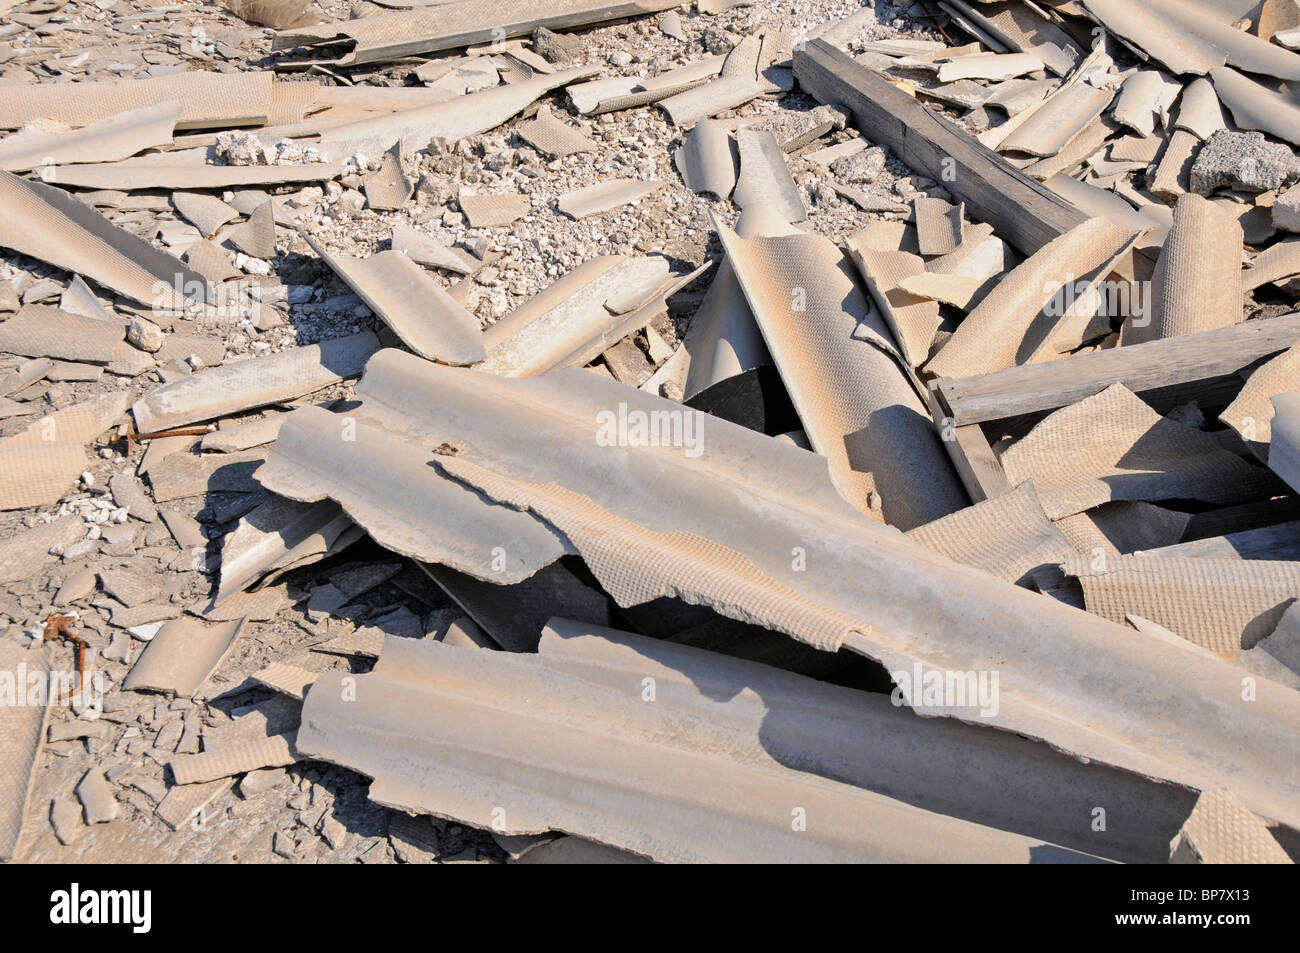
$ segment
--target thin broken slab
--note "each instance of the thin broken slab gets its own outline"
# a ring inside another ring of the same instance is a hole
[[[791,176],[784,154],[772,133],[744,126],[737,131],[740,170],[733,197],[735,204],[742,209],[758,206],[769,208],[787,222],[795,223],[807,220],[807,212],[801,195]]]
[[[549,106],[541,105],[533,119],[519,125],[516,131],[519,136],[540,152],[557,158],[579,153],[597,150],[597,143],[574,127],[562,121],[552,113]]]
[[[492,227],[509,225],[530,212],[531,200],[527,194],[514,193],[508,194],[475,194],[462,189],[458,197],[458,202],[471,227]]]
[[[305,236],[309,245],[413,351],[425,358],[451,364],[466,365],[482,361],[486,355],[477,318],[462,307],[422,269],[399,251],[387,250],[363,259],[328,252],[310,236]]]
[[[132,412],[140,432],[164,430],[257,408],[281,401],[303,396],[360,373],[367,359],[379,348],[378,340],[370,331],[313,345],[291,348],[269,355],[209,368],[159,388],[134,403]]]
[[[55,502],[70,489],[87,466],[87,444],[115,424],[126,411],[130,398],[128,391],[116,391],[94,397],[46,415],[23,430],[0,441],[0,510],[18,509]]]
[[[0,640],[0,666],[9,678],[9,699],[0,708],[0,860],[10,860],[16,853],[45,738],[48,714],[49,691],[41,691],[33,697],[29,690],[29,678],[49,686],[51,653],[42,647],[31,651],[10,633]]]
[[[1077,513],[1112,500],[1137,500],[1198,499],[1223,505],[1268,497],[1272,483],[1269,474],[1223,449],[1213,436],[1159,415],[1121,384],[1113,384],[1099,394],[1052,413],[1000,456],[1008,478],[1015,484],[1031,478],[1048,515],[1054,519]]]
[[[209,292],[206,280],[175,258],[159,250],[138,237],[115,226],[95,210],[62,191],[46,184],[21,179],[9,172],[0,172],[0,204],[7,210],[0,218],[0,245],[93,280],[144,305],[168,309],[178,308],[188,299],[204,300]]]
[[[684,144],[674,152],[674,163],[686,186],[696,193],[711,193],[721,200],[729,199],[737,181],[738,158],[727,123],[706,119],[694,125],[686,135]]]
[[[616,209],[638,201],[662,187],[663,183],[658,181],[644,181],[636,179],[610,179],[560,195],[557,201],[559,211],[575,219],[580,219]]]
[[[391,242],[392,250],[400,252],[416,263],[466,275],[473,274],[482,267],[482,263],[466,254],[445,246],[430,236],[418,231],[413,227],[404,223],[394,224]]]
[[[171,143],[175,124],[181,112],[180,104],[173,101],[133,109],[74,129],[52,129],[30,128],[0,139],[0,169],[14,172],[29,171],[40,167],[92,161],[99,162],[125,159],[147,149]]]
[[[1287,351],[1273,358],[1252,372],[1237,397],[1220,415],[1219,419],[1238,433],[1258,459],[1268,463],[1272,431],[1271,425],[1274,415],[1273,398],[1300,388],[1300,348],[1293,347]]]
[[[527,80],[482,90],[449,100],[392,112],[326,128],[320,133],[320,149],[330,157],[344,157],[359,151],[373,155],[380,153],[400,141],[410,150],[421,151],[439,143],[452,143],[469,136],[479,134],[505,123],[547,92],[593,75],[595,71],[584,66],[547,74],[539,74]]]
[[[488,354],[480,369],[488,373],[511,377],[537,374],[554,367],[586,363],[624,336],[613,332],[621,326],[620,316],[606,305],[619,297],[632,303],[631,311],[653,298],[660,287],[669,279],[669,263],[661,257],[602,256],[590,259],[515,309],[485,331],[482,338]]]
[[[210,624],[191,618],[182,618],[167,622],[147,644],[122,683],[123,690],[172,692],[180,697],[191,697],[199,691],[203,684],[230,651],[242,627],[242,620]]]

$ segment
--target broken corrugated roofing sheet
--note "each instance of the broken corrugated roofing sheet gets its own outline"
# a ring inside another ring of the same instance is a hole
[[[69,165],[53,167],[42,176],[49,181],[63,186],[97,189],[118,189],[129,191],[155,188],[172,189],[222,189],[242,186],[318,182],[328,181],[342,174],[346,167],[341,163],[305,163],[293,165],[223,165],[178,161],[171,161],[169,153],[159,153],[160,158],[137,159],[82,165]]]
[[[309,236],[303,235],[308,244],[412,350],[426,358],[451,364],[466,365],[482,361],[486,355],[478,320],[458,303],[422,269],[399,251],[383,251],[364,259],[330,253]]]
[[[1081,0],[1087,11],[1109,30],[1139,48],[1177,74],[1191,73],[1201,75],[1225,64],[1227,53],[1206,40],[1182,28],[1179,24],[1169,21],[1154,4],[1137,4],[1124,0]]]
[[[1268,463],[1271,438],[1271,422],[1274,416],[1273,397],[1295,390],[1300,379],[1300,347],[1292,347],[1251,372],[1244,386],[1230,405],[1220,414],[1219,419],[1241,435],[1246,444],[1259,460]]]
[[[952,253],[961,244],[963,227],[964,202],[954,206],[940,199],[921,197],[913,203],[919,253],[926,256],[940,256]]]
[[[1170,845],[1170,863],[1235,864],[1290,864],[1294,863],[1261,819],[1247,808],[1230,790],[1224,789],[1202,792],[1192,813]]]
[[[685,127],[747,102],[763,94],[765,90],[764,84],[750,75],[720,76],[658,101],[657,105],[665,111],[676,126]]]
[[[439,141],[451,142],[486,131],[507,121],[545,93],[592,75],[596,71],[583,67],[577,67],[550,74],[539,74],[526,81],[494,87],[442,102],[406,109],[324,129],[320,136],[320,148],[332,157],[343,157],[357,152],[380,153],[401,140],[409,150],[422,150]]]
[[[1249,79],[1233,69],[1224,67],[1212,71],[1213,92],[1230,111],[1237,126],[1242,129],[1261,130],[1296,144],[1300,144],[1300,103],[1293,94],[1280,93]]]
[[[1294,814],[1295,782],[1278,774],[1279,757],[1288,762],[1295,743],[1291,693],[1261,683],[1256,703],[1242,707],[1234,668],[1170,648],[1116,635],[1113,625],[942,559],[854,511],[831,490],[824,459],[711,417],[702,444],[659,447],[592,440],[600,409],[629,413],[682,408],[575,368],[512,381],[387,351],[375,357],[358,387],[357,428],[399,433],[422,462],[378,495],[426,500],[425,521],[445,517],[430,503],[442,469],[497,499],[534,511],[565,535],[609,593],[624,606],[671,594],[793,634],[827,649],[842,644],[895,666],[979,667],[974,652],[1005,661],[1000,714],[989,723],[1049,739],[1079,754],[1202,787],[1227,774],[1243,780],[1243,797],[1265,816],[1287,818]],[[354,463],[312,455],[313,479],[334,484]],[[799,573],[781,540],[799,539],[817,573]],[[293,412],[267,467],[271,467],[298,419],[318,412],[309,408]],[[1105,700],[1080,690],[1086,684],[1107,684]],[[461,447],[454,456],[432,452],[438,441]],[[1031,636],[1046,624],[1057,634],[1049,643]],[[1161,738],[1159,751],[1137,751],[1155,734]],[[751,537],[755,525],[773,540],[761,545]],[[937,584],[947,595],[942,601],[929,598]],[[642,527],[652,512],[655,530]],[[858,582],[873,579],[869,594]],[[972,632],[971,617],[985,621]],[[333,433],[339,424],[321,421]]]
[[[577,219],[619,208],[637,201],[661,188],[663,183],[656,181],[643,181],[636,179],[609,179],[561,195],[557,201],[558,211]]]
[[[807,214],[802,197],[792,178],[783,153],[772,133],[743,126],[737,133],[740,168],[733,198],[736,205],[742,209],[758,206],[766,207],[786,221],[793,223],[806,221]]]
[[[42,129],[39,125],[0,139],[0,169],[13,172],[33,170],[43,166],[92,161],[98,162],[125,159],[146,149],[171,143],[175,124],[182,110],[177,102],[163,102],[126,111],[75,129]]]
[[[1053,412],[1001,455],[1001,464],[1013,484],[1031,478],[1047,513],[1053,519],[1077,513],[1111,500],[1199,499],[1224,504],[1266,497],[1276,488],[1268,473],[1223,449],[1213,436],[1159,415],[1121,384],[1113,384],[1097,395]]]
[[[12,637],[0,639],[0,668],[9,678],[7,691],[10,695],[0,707],[0,860],[8,861],[15,855],[45,739],[49,702],[48,691],[42,691],[38,697],[29,697],[29,678],[39,684],[49,685],[51,652],[41,647],[28,650]],[[19,681],[19,673],[29,676]]]
[[[900,287],[904,280],[910,277],[927,274],[925,262],[918,256],[902,251],[880,251],[854,244],[850,237],[850,252],[875,301],[885,318],[901,353],[910,367],[918,367],[928,359],[941,319],[938,304],[909,292]]]
[[[619,318],[606,305],[616,297],[625,297],[644,303],[669,277],[669,262],[661,257],[623,258],[619,256],[602,256],[586,261],[484,331],[483,340],[488,356],[479,369],[489,373],[511,377],[532,375],[554,367],[566,366],[583,354],[588,361],[596,355],[588,353],[591,342],[600,341]]]
[[[923,526],[908,531],[907,536],[925,547],[956,561],[979,568],[1006,581],[1023,584],[1035,578],[1045,568],[1054,572],[1056,565],[1077,553],[1059,528],[1048,519],[1034,491],[1032,481],[1026,481],[1010,492],[978,503]]]
[[[0,172],[0,203],[7,211],[0,219],[0,245],[83,276],[143,304],[168,309],[180,307],[186,299],[204,300],[208,292],[207,281],[179,261],[134,235],[115,226],[96,211],[62,191],[42,183],[27,181],[7,172]]]
[[[1132,238],[1129,232],[1104,219],[1092,218],[1047,244],[1006,276],[964,320],[935,357],[927,365],[925,370],[938,377],[961,377],[998,370],[1022,363],[1028,356],[1023,349],[1038,345],[1042,332],[1055,323],[1055,316],[1044,312],[1058,295],[1066,279],[1086,275],[1112,259]]]
[[[414,559],[444,563],[478,578],[506,584],[520,581],[571,550],[550,527],[529,514],[489,502],[478,492],[442,478],[414,498],[402,490],[405,483],[428,470],[430,451],[399,430],[371,426],[367,419],[338,416],[317,408],[303,408],[290,414],[267,462],[257,472],[258,481],[273,492],[304,502],[332,498],[381,545]],[[354,439],[341,439],[343,426]],[[491,376],[475,373],[485,381]]]
[[[1171,546],[1180,541],[1190,520],[1189,514],[1163,508],[1142,501],[1115,501],[1066,517],[1055,519],[1055,524],[1079,552],[1095,555],[1098,550],[1105,555],[1119,555]]]
[[[91,398],[48,414],[34,421],[25,429],[0,441],[0,510],[9,510],[56,502],[76,481],[87,465],[86,445],[114,424],[125,412],[130,400],[130,392],[116,391]]]
[[[335,21],[305,28],[296,28],[276,34],[272,49],[319,48],[320,57],[312,62],[352,65],[401,59],[416,53],[425,53],[502,40],[512,36],[530,34],[540,27],[575,27],[667,9],[675,5],[669,0],[529,0],[517,0],[505,9],[466,4],[450,4],[438,8],[378,14],[358,20]]]
[[[1174,210],[1173,223],[1158,258],[1152,280],[1150,312],[1140,311],[1126,321],[1121,341],[1125,345],[1224,327],[1237,323],[1242,319],[1242,296],[1240,258],[1243,237],[1241,225],[1205,198],[1189,193],[1179,198]]]
[[[1294,489],[1300,490],[1300,393],[1292,392],[1273,397],[1274,417],[1271,423],[1271,439],[1269,457],[1269,466],[1276,474]]]
[[[1054,155],[1063,149],[1106,109],[1113,97],[1113,91],[1093,88],[1085,83],[1078,83],[1064,88],[1040,109],[1035,110],[1029,118],[1001,142],[998,148],[1003,151],[1019,152],[1042,157]]]
[[[131,409],[140,432],[157,431],[215,418],[305,395],[360,373],[366,361],[380,347],[374,334],[365,332],[313,345],[287,349],[273,354],[210,368],[163,386],[137,401]]]
[[[189,71],[161,77],[133,80],[44,83],[15,86],[7,90],[0,111],[0,128],[17,128],[33,120],[52,119],[75,126],[85,125],[116,116],[126,111],[171,102],[179,103],[182,108],[174,126],[178,130],[265,124],[271,120],[273,73],[266,71]]]
[[[215,601],[220,602],[249,587],[274,570],[288,568],[321,558],[344,537],[361,533],[349,534],[354,522],[335,504],[326,502],[306,504],[273,495],[269,500],[242,517],[235,529],[226,534],[222,542],[221,576]]]
[[[1140,554],[1106,558],[1098,568],[1092,557],[1079,557],[1063,564],[1066,572],[1080,582],[1088,611],[1120,623],[1129,614],[1139,615],[1220,656],[1232,658],[1272,632],[1288,606],[1300,596],[1300,566],[1295,561],[1246,559],[1192,558],[1162,555]]]
[[[818,234],[745,239],[719,226],[722,243],[814,448],[828,458],[833,481],[846,500],[864,513],[878,512],[885,521],[906,530],[932,521],[966,505],[966,499],[913,386],[902,367],[889,330],[857,287],[840,250]]]
[[[683,696],[646,706],[638,696],[547,664],[545,656],[511,654],[389,638],[373,672],[356,678],[356,704],[339,703],[338,675],[326,672],[308,693],[297,744],[303,755],[344,763],[374,778],[369,795],[379,803],[441,815],[481,826],[497,816],[499,833],[520,835],[558,829],[665,861],[852,860],[923,859],[927,842],[975,857],[1023,860],[1037,842],[940,815],[785,766],[754,741],[741,744],[734,731],[713,724]],[[793,834],[786,804],[799,804],[823,821]],[[930,838],[890,835],[920,826],[933,831]],[[466,688],[447,692],[448,675]],[[400,759],[384,752],[402,750]]]
[[[674,152],[674,163],[686,186],[697,193],[708,192],[721,199],[729,198],[736,184],[738,161],[736,149],[733,145],[728,125],[723,121],[705,120],[696,124],[686,134],[684,144]]]
[[[242,626],[242,620],[209,625],[193,618],[182,618],[167,622],[146,645],[122,683],[122,689],[129,691],[159,691],[173,693],[181,697],[194,696],[232,648]]]

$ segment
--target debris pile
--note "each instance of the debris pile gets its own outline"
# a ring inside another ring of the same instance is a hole
[[[1112,0],[757,3],[563,0],[348,7],[295,0],[159,5],[143,0],[7,2],[0,65],[0,501],[0,860],[572,861],[1293,862],[1300,842],[1300,137],[1300,6],[1293,0]]]

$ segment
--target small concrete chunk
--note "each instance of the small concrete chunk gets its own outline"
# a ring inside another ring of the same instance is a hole
[[[1261,132],[1234,132],[1222,129],[1211,137],[1197,155],[1191,170],[1190,190],[1201,195],[1209,195],[1221,187],[1251,192],[1263,192],[1280,188],[1300,178],[1300,159],[1285,145],[1268,141]]]

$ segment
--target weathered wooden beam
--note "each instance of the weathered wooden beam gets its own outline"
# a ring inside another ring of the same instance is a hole
[[[965,489],[973,503],[979,503],[1010,491],[1012,487],[980,426],[976,424],[957,427],[952,425],[934,392],[931,388],[928,392],[930,409],[943,444]]]
[[[906,164],[942,184],[958,200],[965,201],[972,216],[993,225],[997,234],[1027,256],[1086,219],[1085,214],[1059,195],[1013,167],[1006,160],[863,65],[823,40],[812,40],[793,53],[794,71],[800,87],[822,102],[839,104],[851,110],[856,127],[870,140],[888,147]]]
[[[944,378],[933,383],[943,410],[956,426],[1006,418],[1061,407],[1093,395],[1118,382],[1137,393],[1220,377],[1300,343],[1300,312],[1271,318],[1255,320],[1224,328],[1065,357],[1055,361],[1021,366],[969,378]]]

